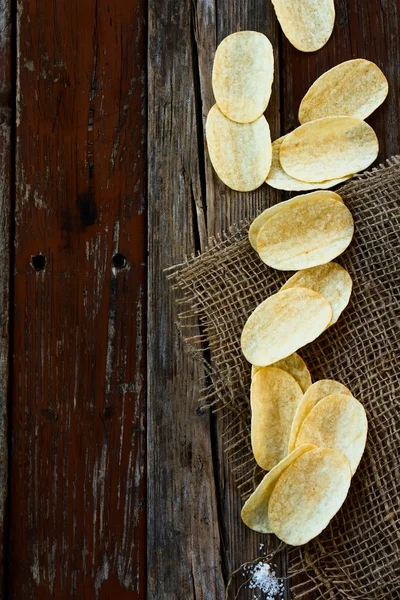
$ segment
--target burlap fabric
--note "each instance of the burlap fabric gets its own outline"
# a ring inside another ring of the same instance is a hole
[[[301,548],[289,548],[289,556],[292,572],[304,572],[301,585],[295,582],[291,590],[294,598],[307,598],[312,590],[317,598],[379,600],[400,598],[400,315],[400,157],[395,157],[384,166],[356,178],[341,188],[340,193],[353,214],[355,222],[355,237],[349,249],[338,260],[351,274],[354,284],[350,304],[337,323],[300,353],[309,366],[313,379],[334,378],[344,383],[365,406],[369,421],[369,432],[366,450],[345,504],[326,530],[318,538]],[[226,422],[225,443],[243,498],[253,490],[257,472],[250,445],[250,414],[249,403],[250,369],[240,350],[241,330],[248,316],[260,302],[277,291],[290,274],[276,271],[263,264],[247,240],[248,223],[214,243],[207,251],[173,268],[169,275],[180,292],[181,311],[179,325],[190,349],[204,360],[207,374],[200,399],[202,403],[214,403],[214,408],[223,407],[222,414]],[[194,315],[201,326],[192,331],[186,323],[193,322]]]

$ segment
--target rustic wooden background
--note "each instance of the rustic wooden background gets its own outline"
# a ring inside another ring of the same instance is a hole
[[[219,182],[211,169],[204,141],[204,121],[213,101],[210,80],[215,45],[234,30],[255,29],[268,35],[274,47],[276,76],[267,115],[274,138],[295,127],[298,103],[313,80],[333,65],[356,56],[372,59],[385,71],[391,87],[388,100],[369,120],[379,135],[382,159],[400,151],[399,69],[400,63],[400,4],[389,0],[336,0],[337,16],[333,37],[322,51],[307,56],[295,50],[281,34],[269,0],[67,0],[0,0],[0,469],[0,600],[57,599],[223,599],[229,573],[244,561],[255,558],[261,538],[241,525],[239,496],[223,456],[220,427],[214,415],[195,410],[201,368],[186,357],[175,324],[176,309],[162,269],[205,246],[208,238],[282,198],[280,193],[264,187],[249,195],[232,192]],[[279,572],[286,574],[285,555],[279,557]],[[253,598],[248,590],[240,598]]]

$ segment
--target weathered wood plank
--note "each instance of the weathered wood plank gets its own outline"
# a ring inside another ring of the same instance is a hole
[[[9,598],[145,598],[145,397],[146,183],[146,4],[143,0],[108,2],[104,0],[62,2],[21,0],[18,5],[16,208],[14,300],[13,425],[11,466]]]
[[[9,363],[9,308],[10,244],[10,207],[11,153],[10,134],[11,112],[9,108],[0,107],[0,238],[0,303],[1,325],[0,350],[0,599],[5,598],[4,593],[6,526],[6,508],[8,477],[8,409]]]
[[[6,518],[6,509],[8,474],[8,412],[9,368],[9,310],[10,246],[11,184],[12,157],[11,136],[12,108],[13,104],[12,91],[12,38],[11,5],[10,0],[0,0],[0,291],[0,305],[1,325],[0,348],[0,600],[6,597],[5,592]]]
[[[203,207],[200,194],[201,182],[199,172],[198,138],[194,82],[194,73],[193,14],[191,1],[180,2],[173,0],[162,2],[151,0],[149,4],[149,73],[148,78],[149,100],[149,231],[148,388],[148,598],[216,599],[224,597],[224,581],[221,566],[221,548],[215,489],[215,476],[210,435],[210,416],[196,413],[200,367],[186,357],[175,325],[176,311],[167,280],[162,270],[198,248],[205,235]],[[195,217],[196,209],[200,216],[199,221]]]

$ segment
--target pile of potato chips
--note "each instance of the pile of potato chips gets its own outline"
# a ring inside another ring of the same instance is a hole
[[[376,158],[380,149],[374,130],[363,120],[383,103],[388,93],[388,83],[382,71],[373,63],[364,59],[353,59],[340,64],[325,73],[315,81],[301,102],[299,110],[300,127],[273,142],[272,147],[272,162],[266,183],[277,189],[289,191],[305,191],[313,189],[326,189],[347,180],[360,171],[368,167]]]
[[[251,399],[252,420],[251,439],[254,455],[258,464],[265,470],[269,471],[242,508],[242,519],[247,526],[262,533],[274,533],[283,541],[292,545],[304,544],[321,532],[340,508],[346,497],[353,476],[359,463],[365,447],[368,426],[365,411],[362,405],[343,384],[333,380],[324,380],[311,384],[311,378],[306,365],[299,355],[295,353],[285,359],[266,367],[254,368],[252,372]]]
[[[269,102],[274,72],[273,48],[265,35],[252,31],[244,31],[227,36],[217,48],[213,67],[212,82],[216,103],[209,112],[206,125],[206,135],[210,159],[220,179],[231,188],[238,191],[251,191],[266,183],[277,189],[289,191],[305,191],[315,189],[327,189],[350,178],[373,163],[378,154],[379,145],[375,132],[364,120],[384,101],[388,92],[388,81],[376,64],[364,59],[355,59],[341,63],[324,74],[312,85],[300,104],[299,117],[300,127],[271,143],[269,126],[263,114]],[[298,2],[290,3],[290,10],[285,8],[287,3],[274,0],[279,21],[286,21],[286,12],[293,14],[292,4],[305,4]],[[310,4],[324,5],[323,0],[312,0]],[[295,19],[294,23],[300,23],[302,19]],[[325,0],[333,6],[332,0]]]
[[[365,59],[349,60],[331,69],[314,82],[300,104],[298,128],[271,143],[269,126],[263,114],[270,100],[274,71],[273,49],[268,39],[259,32],[245,31],[230,35],[217,47],[214,63],[212,81],[216,103],[209,112],[206,129],[209,156],[216,172],[223,182],[234,190],[251,192],[264,182],[277,189],[291,191],[319,190],[280,203],[266,210],[253,221],[249,231],[249,241],[264,263],[276,269],[297,271],[278,292],[261,303],[248,318],[241,336],[242,353],[252,365],[251,402],[251,440],[254,456],[259,466],[268,472],[242,509],[243,522],[256,531],[275,534],[290,545],[302,545],[323,531],[343,503],[365,447],[368,425],[364,408],[345,386],[333,380],[323,380],[312,384],[309,370],[296,351],[314,340],[337,320],[350,300],[352,279],[343,267],[332,261],[348,247],[354,234],[353,217],[340,196],[329,189],[369,166],[378,157],[379,145],[374,131],[364,120],[386,99],[389,84],[378,66]],[[277,17],[286,36],[296,48],[309,53],[321,48],[331,36],[335,18],[334,0],[272,0]]]
[[[206,135],[210,159],[220,179],[233,190],[250,191],[259,187],[265,180],[270,170],[272,157],[272,148],[269,126],[263,114],[269,102],[274,74],[274,62],[272,45],[265,35],[253,31],[246,31],[233,34],[225,38],[217,48],[213,67],[212,82],[216,103],[209,112],[206,125]]]
[[[338,194],[324,189],[293,198],[267,209],[253,221],[249,231],[249,241],[265,264],[281,270],[299,270],[273,295],[260,304],[249,317],[243,329],[241,340],[242,351],[252,366],[251,403],[251,440],[254,457],[261,468],[269,472],[243,507],[242,518],[246,525],[260,532],[274,533],[282,540],[292,545],[304,544],[323,530],[344,502],[354,473],[364,450],[367,432],[367,421],[364,408],[341,383],[329,379],[312,384],[309,370],[296,351],[313,340],[337,321],[349,301],[352,289],[352,280],[347,271],[332,260],[344,251],[350,243],[354,232],[352,215]]]

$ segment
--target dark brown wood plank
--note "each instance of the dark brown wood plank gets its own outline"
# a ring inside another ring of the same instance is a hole
[[[141,0],[107,2],[103,0],[60,2],[48,0],[18,2],[16,219],[13,334],[14,338],[10,520],[10,552],[8,598],[18,600],[33,598],[145,598],[145,399],[146,185],[146,3]],[[112,259],[118,252],[122,255],[115,266]]]
[[[7,485],[8,481],[8,408],[9,362],[9,303],[10,249],[11,179],[12,158],[11,135],[12,111],[13,100],[12,95],[12,33],[11,8],[9,0],[0,0],[0,216],[0,303],[1,325],[0,350],[0,600],[5,598],[4,578],[5,574],[6,514]]]

